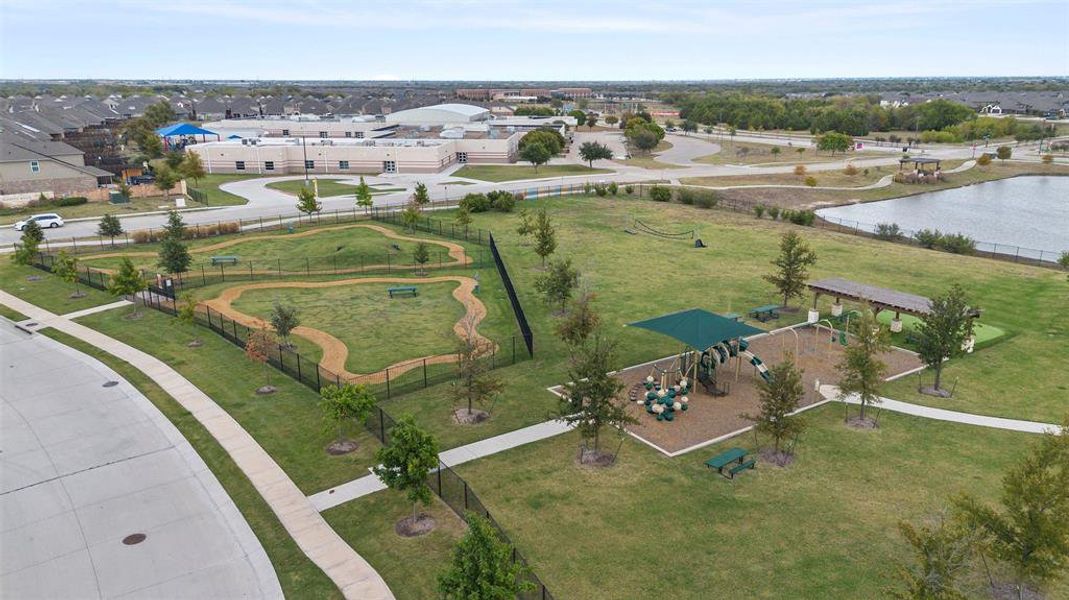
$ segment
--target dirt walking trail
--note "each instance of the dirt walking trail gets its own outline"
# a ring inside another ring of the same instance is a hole
[[[407,278],[377,277],[317,282],[289,281],[266,282],[237,286],[226,289],[218,297],[199,303],[250,328],[271,329],[269,322],[257,317],[245,314],[233,308],[232,304],[247,290],[279,288],[318,288],[375,283],[410,285],[421,283],[455,282],[459,284],[451,293],[465,308],[465,315],[453,325],[453,329],[459,338],[466,339],[465,321],[471,321],[475,339],[496,351],[497,345],[477,332],[477,326],[486,317],[486,306],[473,294],[477,283],[473,278],[461,276],[437,276],[435,277]],[[322,348],[322,357],[319,366],[354,383],[380,383],[386,380],[385,369],[372,374],[353,373],[345,369],[349,349],[341,340],[324,331],[306,326],[298,326],[291,332],[314,343]],[[445,354],[408,359],[386,367],[394,377],[424,364],[436,364],[456,362],[456,354]]]
[[[402,235],[390,229],[374,224],[360,223],[317,228],[287,235],[267,234],[247,235],[205,246],[190,248],[190,254],[198,254],[216,251],[244,243],[261,239],[272,240],[286,240],[306,237],[324,232],[356,228],[363,228],[375,231],[391,239],[432,244],[446,248],[450,257],[455,261],[442,266],[460,266],[470,264],[473,260],[467,256],[463,246],[450,242]],[[84,255],[83,260],[119,257],[155,257],[158,253],[149,251],[138,251],[136,252],[109,252]],[[380,268],[387,265],[366,265],[361,267],[324,271],[311,271],[306,274],[322,274],[351,273]],[[253,273],[274,273],[274,271],[267,269],[252,270]],[[114,273],[114,269],[97,269],[104,272]],[[402,269],[410,267],[390,265],[394,268]]]

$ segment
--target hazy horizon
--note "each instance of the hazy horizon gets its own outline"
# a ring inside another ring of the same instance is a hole
[[[1069,3],[1062,0],[904,0],[893,2],[731,0],[714,4],[689,0],[664,5],[628,0],[574,4],[552,0],[533,5],[510,0],[402,0],[389,4],[324,0],[194,1],[171,4],[129,0],[85,4],[68,0],[2,0],[0,19],[0,79],[61,79],[291,81],[698,81],[732,80],[975,77],[1057,77],[1069,75]]]

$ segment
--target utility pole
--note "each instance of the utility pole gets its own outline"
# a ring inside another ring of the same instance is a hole
[[[301,137],[302,145],[303,160],[304,172],[305,184],[307,185],[309,179],[308,170],[307,154],[306,145],[306,136],[302,135]]]

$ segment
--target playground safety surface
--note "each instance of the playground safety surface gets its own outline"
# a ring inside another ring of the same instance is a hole
[[[629,432],[669,453],[674,453],[703,443],[751,425],[742,415],[760,413],[758,379],[755,368],[743,358],[737,381],[735,377],[735,358],[729,364],[718,367],[718,383],[729,385],[729,393],[724,396],[714,397],[706,393],[700,384],[688,394],[689,406],[687,411],[677,411],[673,421],[657,421],[655,416],[647,413],[644,405],[628,402],[628,411],[640,422],[627,428]],[[825,383],[834,383],[840,378],[836,366],[842,360],[844,347],[832,340],[827,328],[800,327],[793,330],[798,334],[797,342],[791,330],[782,330],[773,335],[761,335],[749,338],[749,350],[770,367],[781,362],[788,353],[795,354],[795,364],[803,370],[802,378],[805,395],[799,407],[808,406],[823,399],[815,390],[815,380]],[[922,362],[913,353],[896,348],[880,356],[888,368],[888,378],[922,366]],[[651,374],[652,364],[645,364],[621,370],[616,376],[625,384],[624,395]],[[670,357],[653,364],[663,368],[669,367],[675,358]],[[645,398],[643,388],[637,398]]]

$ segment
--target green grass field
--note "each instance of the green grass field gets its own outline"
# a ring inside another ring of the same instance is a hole
[[[806,414],[811,427],[799,444],[797,461],[786,470],[763,464],[730,482],[703,465],[704,460],[731,446],[752,447],[749,435],[671,460],[628,438],[616,465],[607,469],[580,468],[574,464],[578,435],[569,434],[462,465],[457,471],[470,483],[556,597],[613,598],[622,595],[652,598],[864,598],[885,597],[893,579],[896,561],[909,559],[908,546],[895,530],[899,519],[918,521],[939,513],[951,495],[964,491],[990,500],[998,493],[1000,476],[1016,462],[1017,450],[1037,441],[1037,437],[883,413],[878,431],[859,431],[843,426],[841,408],[834,404]],[[1052,598],[1069,592],[1068,581],[1051,590]]]
[[[277,575],[284,594],[289,597],[310,597],[340,599],[342,595],[329,578],[301,551],[264,500],[227,453],[195,417],[188,412],[154,382],[130,364],[65,333],[50,328],[42,330],[43,334],[103,362],[132,384],[154,404],[176,427],[213,472],[250,526],[266,552]]]
[[[318,183],[319,198],[327,198],[345,196],[354,196],[356,189],[355,184],[335,179],[327,179],[319,178]],[[296,196],[299,191],[305,187],[304,179],[296,179],[269,183],[267,187]],[[371,196],[405,191],[405,188],[387,185],[383,186],[371,186]]]
[[[517,164],[515,165],[467,165],[453,173],[453,176],[492,182],[500,182],[531,179],[547,179],[565,176],[588,175],[614,172],[610,170],[598,168],[592,169],[584,165],[572,164],[545,165],[535,170],[532,166]]]
[[[210,174],[195,182],[187,182],[190,186],[206,195],[205,204],[209,206],[220,206],[243,205],[247,203],[246,198],[221,190],[220,186],[227,183],[261,177],[261,175],[214,174]]]
[[[0,260],[0,289],[20,298],[28,301],[57,314],[64,314],[116,301],[116,297],[81,284],[77,287],[87,295],[81,298],[69,298],[74,290],[73,286],[50,273],[33,267],[16,265],[10,261],[9,256],[2,256]]]
[[[329,456],[324,449],[334,440],[335,430],[326,426],[318,405],[318,394],[276,371],[270,372],[271,382],[279,390],[270,396],[257,396],[254,390],[265,382],[265,368],[245,358],[243,351],[205,328],[186,328],[171,317],[150,309],[143,309],[143,317],[137,321],[126,320],[129,308],[100,313],[79,319],[81,323],[160,358],[202,390],[239,422],[278,463],[302,491],[310,494],[367,474],[367,468],[375,463],[373,455],[379,444],[370,434],[354,426],[349,433],[360,445],[357,451],[343,456]],[[194,333],[204,344],[198,348],[189,348],[186,344],[193,339]]]
[[[695,162],[717,165],[726,164],[808,164],[843,160],[843,155],[819,154],[812,148],[801,148],[803,152],[798,152],[799,148],[749,142],[733,141],[728,135],[714,141],[722,146],[720,152],[697,158]],[[779,148],[779,153],[773,153],[772,148]]]
[[[272,288],[247,291],[232,305],[236,310],[269,320],[274,301],[296,306],[300,312],[301,325],[327,332],[341,340],[349,349],[346,369],[354,373],[371,373],[405,360],[423,356],[452,353],[456,349],[457,337],[452,327],[465,313],[463,306],[450,295],[457,283],[417,284],[419,295],[413,298],[401,297],[389,299],[386,289],[398,285],[381,283],[351,285],[323,288]],[[301,343],[302,354],[307,354],[303,348],[311,343]]]

